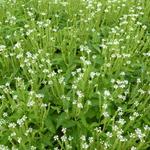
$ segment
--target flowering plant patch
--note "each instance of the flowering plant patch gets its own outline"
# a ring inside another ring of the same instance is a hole
[[[150,0],[44,0],[0,0],[0,150],[146,150],[150,149],[150,46]]]

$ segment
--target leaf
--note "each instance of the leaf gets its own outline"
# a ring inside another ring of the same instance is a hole
[[[62,124],[63,126],[63,124],[67,119],[68,121],[68,114],[67,114],[64,112],[60,114],[57,119],[57,125],[56,127],[58,130],[58,126],[59,128]]]
[[[81,123],[85,126],[83,127],[88,127],[88,124],[84,115],[81,115]]]
[[[72,120],[67,120],[63,122],[63,127],[68,128],[72,127],[76,125],[76,122]]]
[[[47,129],[48,129],[53,133],[55,133],[56,129],[51,118],[49,117],[48,116],[45,120],[45,125]]]
[[[99,123],[95,122],[93,122],[90,126],[90,127],[94,127],[94,128],[99,126]]]
[[[92,108],[90,108],[86,114],[86,117],[89,118],[94,118],[92,117],[97,116],[98,113],[94,107]]]

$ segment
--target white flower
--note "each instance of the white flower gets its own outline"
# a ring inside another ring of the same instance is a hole
[[[66,128],[62,128],[62,131],[65,135],[66,131]]]
[[[64,80],[65,78],[63,76],[58,79],[58,80],[60,84],[64,84],[65,83]]]
[[[115,79],[111,79],[111,83],[115,83]]]
[[[86,141],[86,139],[85,135],[83,135],[79,138],[83,141]]]
[[[11,123],[7,126],[10,128],[15,128],[16,127],[16,123]]]
[[[87,100],[87,104],[89,105],[93,105],[92,104],[90,100]]]
[[[28,107],[32,107],[35,103],[32,99],[31,101],[28,101],[27,105]]]
[[[138,91],[139,93],[144,94],[146,92],[144,90],[140,88]]]
[[[108,132],[106,134],[110,139],[112,137],[112,133]]]
[[[56,141],[59,139],[58,135],[55,135],[54,138],[55,142]]]
[[[64,135],[61,137],[61,139],[63,142],[67,141],[67,137],[68,136]]]
[[[95,58],[98,56],[94,55],[92,57],[93,59],[97,59]]]
[[[21,137],[18,137],[17,141],[19,142],[17,143],[21,143],[22,139]]]
[[[84,94],[80,91],[78,91],[76,92],[79,98],[85,97],[84,96]]]
[[[132,146],[131,149],[132,150],[136,150],[136,147]]]
[[[90,65],[91,63],[91,61],[87,60],[84,62],[84,65]]]
[[[35,146],[31,146],[31,150],[36,150],[36,147]]]
[[[124,125],[126,122],[124,119],[120,118],[118,122],[119,124]]]
[[[22,126],[27,118],[24,114],[24,116],[22,118],[17,120],[17,124],[20,126]]]
[[[6,113],[5,111],[3,114],[3,117],[7,117],[8,115],[7,111]]]
[[[125,76],[125,72],[121,72],[120,74],[121,76]]]
[[[0,150],[9,150],[8,146],[2,145],[0,145]]]
[[[4,51],[6,48],[6,46],[4,45],[0,45],[0,52]]]
[[[42,102],[41,107],[43,107],[44,108],[48,106],[47,104],[43,103]]]
[[[83,143],[82,146],[83,149],[88,149],[89,145],[87,143]]]
[[[141,79],[139,77],[137,80],[137,83],[141,83]]]
[[[142,133],[141,129],[137,128],[136,130],[135,128],[135,132],[138,138],[141,140],[145,137],[145,134]]]
[[[13,99],[15,100],[19,97],[17,95],[13,95]]]
[[[68,138],[69,141],[72,141],[73,139],[72,135],[71,137],[70,135]]]
[[[139,115],[139,113],[135,112],[134,111],[133,116],[138,117]]]
[[[97,126],[94,130],[98,133],[102,132],[101,127],[98,128]]]
[[[95,140],[94,139],[93,137],[89,137],[89,143],[91,143]]]
[[[129,118],[131,121],[135,120],[135,117],[133,116],[129,116]]]
[[[36,94],[35,96],[38,98],[44,98],[44,95],[42,94]]]
[[[104,117],[108,118],[109,116],[108,112],[103,112]]]
[[[91,72],[90,75],[91,78],[93,79],[96,75],[96,73],[95,72]]]
[[[145,125],[144,128],[144,130],[149,131],[150,131],[150,127],[147,125]]]
[[[10,137],[11,135],[11,137],[16,136],[16,133],[14,132],[12,133],[11,133]]]
[[[112,127],[113,131],[117,131],[119,129],[117,125],[115,125]]]
[[[22,43],[18,42],[14,45],[14,49],[19,48],[17,49],[21,48],[21,44]]]
[[[144,25],[141,27],[145,30],[148,28],[146,27],[148,26]]]
[[[109,95],[110,97],[110,93],[109,90],[105,90],[104,92],[104,96],[108,97]]]
[[[83,108],[83,107],[82,103],[77,103],[77,107],[79,108]]]
[[[103,104],[102,108],[105,109],[107,109],[108,105],[107,104]]]

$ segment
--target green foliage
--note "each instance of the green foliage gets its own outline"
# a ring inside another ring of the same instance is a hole
[[[79,150],[146,150],[150,149],[150,91],[150,65],[149,61],[150,53],[150,1],[148,0],[58,0],[0,0],[0,150]]]

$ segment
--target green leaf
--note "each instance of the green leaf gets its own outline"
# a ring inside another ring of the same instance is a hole
[[[60,114],[57,119],[57,124],[56,128],[60,127],[62,124],[63,126],[63,124],[67,119],[68,121],[68,114],[67,114],[64,112]]]
[[[54,125],[51,117],[47,117],[45,120],[45,125],[47,129],[48,129],[53,133],[55,133],[56,129]]]
[[[63,127],[68,128],[74,127],[76,124],[76,122],[72,120],[65,120],[63,123]]]

